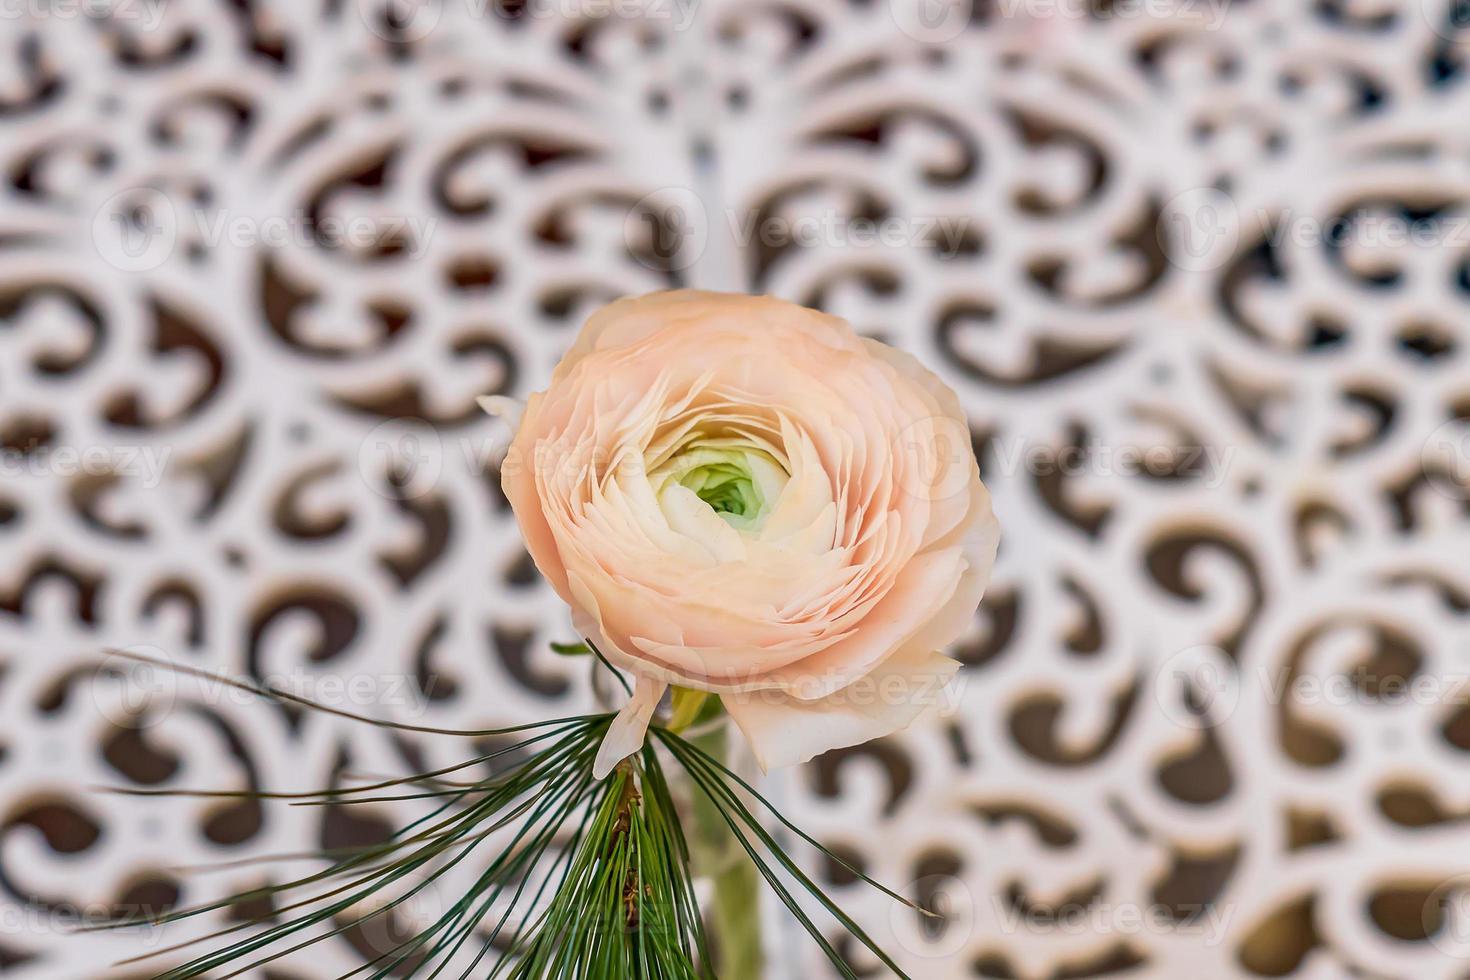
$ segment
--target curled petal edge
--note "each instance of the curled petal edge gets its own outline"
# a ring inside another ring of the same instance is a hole
[[[826,751],[856,745],[903,730],[944,703],[944,691],[961,664],[933,650],[895,653],[862,679],[820,700],[802,700],[775,689],[722,696],[724,706],[751,746],[762,771],[801,764]]]

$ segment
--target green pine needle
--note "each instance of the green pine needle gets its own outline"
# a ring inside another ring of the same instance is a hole
[[[809,915],[797,892],[803,892],[899,976],[908,976],[797,865],[745,801],[750,800],[834,861],[847,865],[775,811],[767,800],[715,758],[668,728],[655,727],[646,746],[601,782],[592,777],[593,760],[613,715],[593,714],[492,731],[471,732],[403,726],[321,706],[288,693],[150,659],[155,664],[292,703],[381,726],[459,736],[517,735],[515,743],[454,766],[353,787],[301,793],[116,790],[131,795],[280,799],[298,807],[424,801],[430,810],[377,845],[321,853],[322,871],[157,917],[116,920],[90,929],[170,925],[265,899],[272,912],[125,962],[174,960],[155,980],[238,977],[391,914],[459,868],[478,869],[464,892],[435,920],[342,978],[456,978],[463,980],[710,980],[714,969],[690,866],[690,852],[663,759],[674,759],[724,822],[759,874],[845,978],[857,976]],[[487,779],[443,779],[515,752],[525,760]],[[861,878],[907,905],[906,900],[851,868]],[[600,651],[587,647],[611,671]]]

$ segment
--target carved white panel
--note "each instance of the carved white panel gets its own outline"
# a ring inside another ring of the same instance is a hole
[[[772,778],[772,794],[817,837],[945,914],[930,924],[813,859],[837,895],[915,977],[1463,977],[1470,973],[1470,701],[1470,319],[1470,100],[1464,8],[1449,0],[646,1],[132,0],[74,4],[0,3],[0,880],[0,971],[28,980],[148,976],[148,966],[107,967],[163,943],[155,934],[69,935],[66,924],[113,908],[208,902],[304,866],[265,858],[370,838],[404,813],[109,796],[93,787],[308,790],[357,773],[454,764],[467,745],[286,711],[213,686],[127,668],[105,651],[135,647],[418,725],[479,729],[591,708],[585,667],[549,652],[571,624],[527,560],[493,471],[505,433],[473,407],[476,394],[535,391],[588,313],[613,296],[687,284],[775,293],[847,316],[864,331],[912,350],[960,391],[1005,532],[997,575],[969,638],[951,719]],[[356,968],[382,936],[351,936],[269,975],[332,977]],[[773,917],[773,977],[832,975],[793,923]],[[882,975],[870,956],[845,945],[860,972]]]

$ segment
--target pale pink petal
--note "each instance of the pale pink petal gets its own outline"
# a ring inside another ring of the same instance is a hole
[[[945,687],[961,665],[934,652],[898,653],[860,681],[821,700],[803,701],[774,690],[722,696],[724,705],[749,742],[763,771],[785,766],[801,764],[826,751],[859,744],[905,729],[926,713],[942,706]]]
[[[494,396],[481,396],[477,398],[477,403],[488,415],[505,420],[512,432],[518,431],[526,410],[526,404],[519,400],[506,396],[498,395]]]
[[[602,780],[624,759],[640,750],[644,743],[648,726],[654,712],[668,685],[654,679],[640,676],[637,680],[632,697],[613,720],[598,750],[593,767],[594,778]]]
[[[899,579],[849,637],[808,658],[771,672],[770,679],[798,699],[814,700],[822,698],[858,680],[899,649],[910,645],[914,637],[937,615],[950,605],[966,564],[960,548],[919,556],[905,567]],[[973,615],[974,605],[967,612]]]
[[[973,620],[991,575],[1000,537],[999,525],[991,511],[989,494],[977,479],[973,499],[974,514],[967,518],[961,545],[966,563],[966,567],[950,601],[909,640],[911,644],[941,651],[959,637]]]

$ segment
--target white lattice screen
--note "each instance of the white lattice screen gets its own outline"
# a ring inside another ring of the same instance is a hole
[[[546,649],[570,634],[565,614],[530,566],[494,477],[500,429],[473,407],[476,394],[535,390],[587,313],[611,297],[688,283],[777,294],[826,309],[920,355],[962,394],[1005,533],[997,575],[968,642],[955,718],[776,777],[772,787],[795,818],[872,873],[946,909],[940,928],[815,865],[916,977],[1379,977],[1436,980],[1470,977],[1470,833],[1470,468],[1470,158],[1469,9],[1450,0],[913,0],[589,0],[393,2],[386,0],[0,0],[0,716],[0,972],[24,980],[148,976],[110,963],[158,947],[156,935],[69,936],[70,910],[209,901],[282,873],[282,863],[181,870],[374,838],[394,814],[104,796],[93,785],[290,790],[462,757],[464,744],[294,714],[214,688],[104,669],[106,647],[137,647],[440,727],[517,723],[592,705],[584,668]],[[354,970],[385,937],[352,933],[263,976],[305,980]],[[772,976],[830,976],[817,950],[775,916]]]

